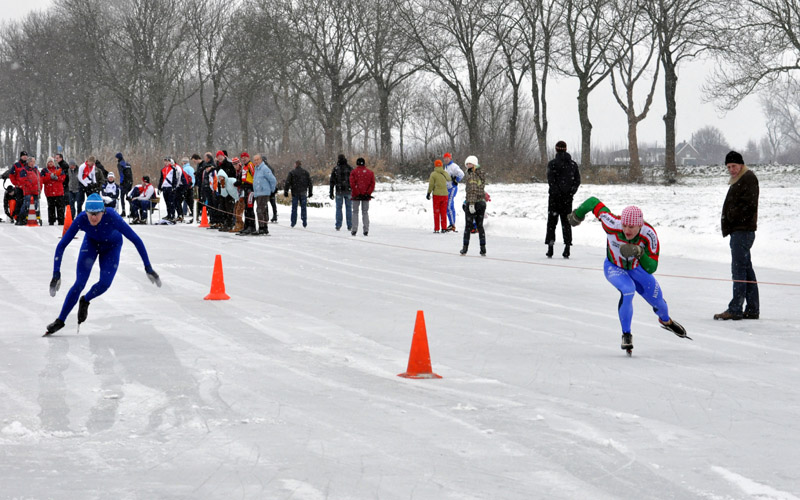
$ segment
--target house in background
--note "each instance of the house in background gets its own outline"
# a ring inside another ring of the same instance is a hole
[[[695,166],[701,163],[699,152],[690,144],[687,142],[683,141],[676,146],[676,158],[675,160],[677,165],[686,166]]]

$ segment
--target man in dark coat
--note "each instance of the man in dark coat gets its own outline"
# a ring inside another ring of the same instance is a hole
[[[546,256],[552,259],[555,240],[555,232],[557,224],[560,218],[565,249],[561,255],[565,258],[569,258],[572,239],[571,227],[567,219],[572,210],[573,198],[581,183],[579,168],[567,152],[567,144],[563,141],[557,141],[556,146],[556,157],[547,164],[547,177],[549,186],[548,213],[546,236],[547,251]]]
[[[756,175],[745,166],[741,153],[731,151],[726,156],[725,161],[730,177],[729,183],[730,187],[723,205],[721,220],[721,228],[723,237],[730,235],[730,244],[732,261],[733,297],[725,311],[714,315],[715,320],[759,319],[760,309],[757,279],[752,266],[750,250],[754,242],[757,226],[759,187]]]
[[[353,170],[344,154],[339,154],[336,165],[331,172],[330,181],[330,192],[329,196],[331,200],[335,199],[336,203],[335,230],[340,230],[343,221],[342,210],[344,205],[347,230],[351,230],[352,222],[352,214],[350,176]]]
[[[118,162],[119,182],[121,192],[125,194],[129,193],[133,186],[132,182],[133,182],[132,170],[129,164],[125,160],[121,152],[118,152],[115,156]],[[121,216],[124,217],[126,216],[125,204],[126,196],[120,196],[121,210]]]
[[[284,196],[288,198],[291,189],[292,197],[291,226],[294,227],[297,221],[297,208],[299,203],[301,211],[301,218],[303,227],[307,227],[307,198],[313,197],[313,185],[308,171],[302,168],[302,164],[300,160],[295,161],[295,168],[290,171],[285,182],[284,191]]]

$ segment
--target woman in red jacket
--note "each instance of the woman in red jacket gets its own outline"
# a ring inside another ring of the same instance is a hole
[[[54,225],[56,220],[60,226],[64,224],[65,203],[64,198],[64,181],[66,176],[62,169],[56,165],[53,157],[48,157],[46,167],[41,173],[41,179],[44,186],[44,193],[47,198],[48,214],[48,221],[49,225]]]
[[[21,169],[16,172],[16,186],[22,190],[23,194],[22,203],[19,213],[17,225],[26,225],[30,203],[34,204],[38,220],[39,206],[39,195],[41,191],[41,184],[40,173],[35,163],[35,157],[28,156],[26,165]]]

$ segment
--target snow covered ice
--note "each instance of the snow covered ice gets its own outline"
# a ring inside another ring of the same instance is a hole
[[[309,229],[288,228],[288,207],[279,206],[279,224],[270,224],[270,237],[242,237],[188,226],[136,226],[164,286],[152,287],[130,242],[125,243],[120,267],[110,291],[92,302],[88,320],[76,335],[76,309],[55,337],[41,338],[72,284],[80,239],[67,247],[60,293],[52,299],[47,292],[60,227],[24,228],[0,223],[2,327],[0,337],[0,498],[385,499],[800,499],[800,266],[798,262],[800,169],[754,168],[761,184],[760,224],[752,254],[757,275],[762,283],[760,321],[714,322],[712,315],[724,310],[731,296],[729,243],[719,235],[719,214],[728,184],[723,167],[708,175],[695,170],[676,186],[581,186],[575,203],[596,195],[616,213],[637,203],[662,239],[658,277],[673,315],[695,340],[683,340],[660,328],[655,315],[641,298],[635,298],[633,358],[619,348],[618,294],[602,275],[605,235],[592,215],[574,231],[572,259],[545,259],[546,184],[488,186],[487,258],[478,257],[477,235],[473,235],[469,255],[459,257],[462,233],[434,234],[424,183],[377,183],[369,237],[334,231],[332,202],[309,210]],[[433,369],[442,380],[409,380],[396,376],[406,369],[417,309],[424,310]],[[215,255],[222,255],[228,301],[206,302]]]

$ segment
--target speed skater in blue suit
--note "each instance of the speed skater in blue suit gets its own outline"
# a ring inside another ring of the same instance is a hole
[[[55,296],[61,285],[61,268],[63,252],[79,231],[85,231],[85,236],[77,259],[76,279],[66,296],[60,313],[57,319],[47,326],[47,335],[54,333],[65,326],[65,320],[75,305],[79,302],[78,324],[83,323],[88,315],[88,307],[92,300],[101,295],[110,287],[118,268],[124,236],[134,244],[143,262],[146,273],[151,282],[160,287],[161,283],[159,276],[152,268],[145,246],[141,239],[115,210],[106,208],[100,195],[95,193],[88,197],[84,206],[84,211],[77,216],[57,246],[54,259],[53,277],[50,283],[50,295]],[[95,262],[99,259],[100,278],[85,295],[81,294],[86,285]]]

